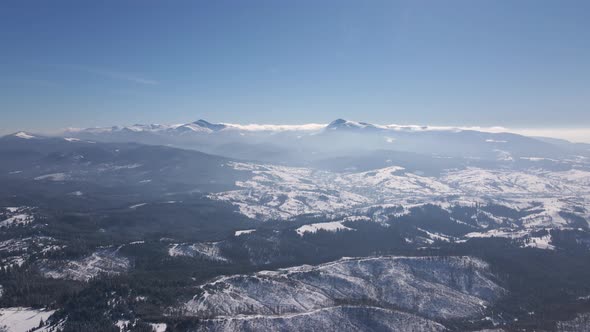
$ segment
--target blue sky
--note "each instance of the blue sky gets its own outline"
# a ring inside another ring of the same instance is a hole
[[[240,123],[283,123],[328,122],[339,117],[378,123],[478,126],[501,126],[513,128],[590,128],[590,1],[502,1],[498,0],[434,1],[327,1],[145,1],[47,1],[7,0],[0,3],[0,133],[21,130],[50,131],[62,128],[141,123],[176,123],[200,119]]]

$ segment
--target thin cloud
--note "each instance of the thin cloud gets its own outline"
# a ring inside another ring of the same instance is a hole
[[[95,67],[82,65],[75,65],[70,64],[66,65],[60,65],[58,66],[74,70],[76,71],[88,73],[103,77],[131,82],[139,84],[148,85],[155,85],[159,83],[158,81],[142,77],[132,74],[124,72],[117,71],[109,69]]]

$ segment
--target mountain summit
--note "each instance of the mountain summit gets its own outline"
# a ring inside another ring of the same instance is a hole
[[[326,129],[331,130],[348,130],[369,129],[378,129],[375,125],[364,122],[361,122],[351,121],[339,118],[331,122],[326,128]]]
[[[209,129],[213,131],[219,131],[224,129],[227,128],[227,125],[219,123],[215,124],[214,124],[202,119],[200,119],[192,123],[201,127]]]

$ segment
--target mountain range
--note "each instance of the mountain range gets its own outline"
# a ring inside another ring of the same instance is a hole
[[[191,331],[336,329],[346,331],[418,330],[463,331],[539,329],[557,330],[586,323],[590,274],[586,263],[590,257],[590,150],[587,145],[553,139],[453,128],[385,126],[339,119],[325,125],[237,125],[197,121],[180,125],[147,125],[69,130],[53,137],[20,131],[0,138],[0,320],[8,326],[23,326],[22,314],[35,319],[26,330],[105,331]]]
[[[213,123],[203,120],[178,125],[163,125],[157,124],[78,129],[70,129],[60,133],[60,137],[102,142],[131,142],[154,145],[163,145],[194,150],[241,160],[259,161],[292,166],[306,166],[331,170],[355,169],[362,170],[387,166],[386,161],[393,158],[402,160],[400,166],[422,168],[426,171],[439,171],[457,162],[463,165],[493,165],[497,167],[532,167],[540,165],[560,169],[574,165],[583,166],[585,160],[590,157],[590,145],[546,138],[531,137],[510,133],[481,131],[449,127],[382,125],[338,119],[326,125],[316,124],[292,125],[241,125],[221,123]],[[33,137],[38,135],[22,132],[13,135]]]

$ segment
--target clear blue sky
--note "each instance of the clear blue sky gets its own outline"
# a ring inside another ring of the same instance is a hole
[[[48,1],[5,0],[0,3],[0,132],[53,130],[70,126],[81,127],[118,124],[186,122],[200,118],[216,121],[243,123],[285,123],[326,122],[339,117],[379,123],[524,127],[590,127],[590,1],[558,0],[372,1],[282,0],[260,1]]]

